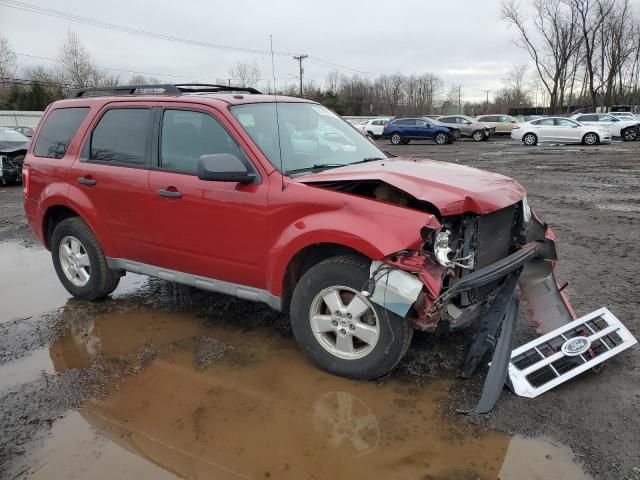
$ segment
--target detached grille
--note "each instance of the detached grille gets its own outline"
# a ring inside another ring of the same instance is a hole
[[[608,309],[602,308],[564,326],[518,348],[513,351],[509,368],[509,377],[513,390],[517,395],[532,398],[572,378],[637,343],[636,339]],[[567,353],[563,347],[570,343],[571,338],[585,343],[589,347],[583,352],[575,354]]]

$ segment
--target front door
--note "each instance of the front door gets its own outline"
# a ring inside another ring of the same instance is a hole
[[[243,151],[241,139],[234,140],[233,128],[224,117],[212,108],[203,106],[200,111],[187,104],[160,104],[157,150],[154,155],[156,164],[150,172],[149,185],[152,201],[151,217],[157,234],[158,264],[164,268],[262,289],[266,289],[266,220],[268,180]],[[235,155],[257,174],[257,182],[250,184],[200,180],[197,175],[197,166],[201,155],[222,153]]]

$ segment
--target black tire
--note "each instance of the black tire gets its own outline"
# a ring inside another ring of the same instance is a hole
[[[368,137],[372,139],[376,139],[377,137],[372,131],[368,131],[366,132]]]
[[[58,277],[65,288],[76,298],[86,300],[95,300],[105,297],[117,288],[121,275],[109,268],[106,258],[94,234],[84,222],[78,217],[73,217],[64,220],[57,224],[53,232],[50,244],[53,263]],[[65,237],[73,237],[79,241],[88,256],[90,272],[88,283],[82,286],[75,285],[66,275],[61,262],[60,249],[61,243]]]
[[[446,133],[442,132],[439,132],[435,134],[434,138],[434,142],[438,145],[443,145],[449,143],[449,137]]]
[[[391,135],[390,140],[391,144],[395,145],[399,145],[402,144],[404,139],[403,138],[399,133],[395,133]]]
[[[526,133],[522,138],[523,143],[528,146],[533,146],[537,145],[538,141],[538,140],[537,136],[533,133]]]
[[[599,136],[594,132],[587,132],[583,137],[582,142],[584,145],[588,145],[590,146],[598,144],[600,141]]]
[[[369,278],[370,260],[356,255],[344,255],[327,259],[310,268],[300,279],[293,292],[290,315],[294,334],[297,341],[307,358],[318,367],[333,374],[354,379],[374,379],[386,374],[396,366],[408,350],[414,330],[410,322],[376,304],[371,302],[378,320],[379,334],[377,342],[370,352],[361,358],[353,359],[343,359],[331,353],[323,347],[312,331],[310,315],[315,297],[325,289],[335,286],[347,287],[359,293]]]
[[[634,141],[638,139],[638,129],[637,129],[633,127],[629,127],[625,129],[621,132],[621,134],[624,142],[625,141]]]
[[[402,141],[402,145],[406,145],[410,143],[411,140],[407,139],[403,139]]]
[[[487,139],[487,138],[483,131],[479,130],[477,130],[472,133],[472,137],[474,141],[479,142]]]

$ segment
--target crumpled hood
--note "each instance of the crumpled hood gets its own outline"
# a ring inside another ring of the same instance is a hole
[[[433,204],[443,216],[467,213],[486,214],[503,208],[518,202],[525,196],[526,191],[517,181],[508,177],[469,167],[444,162],[403,157],[397,157],[389,159],[346,166],[309,174],[296,178],[299,182],[310,184],[318,182],[365,181],[379,180],[395,187],[418,199]]]
[[[29,141],[24,142],[6,141],[0,141],[0,152],[7,153],[11,153],[20,150],[24,150],[28,149]]]

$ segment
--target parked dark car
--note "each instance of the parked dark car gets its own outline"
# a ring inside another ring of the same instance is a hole
[[[384,127],[382,134],[382,138],[389,138],[393,145],[407,144],[412,140],[433,140],[436,144],[441,145],[451,143],[455,140],[455,134],[451,128],[447,127],[432,119],[424,117],[403,117],[391,119]]]
[[[22,166],[30,141],[29,139],[14,129],[5,127],[0,127],[0,184],[19,183],[22,179]]]

